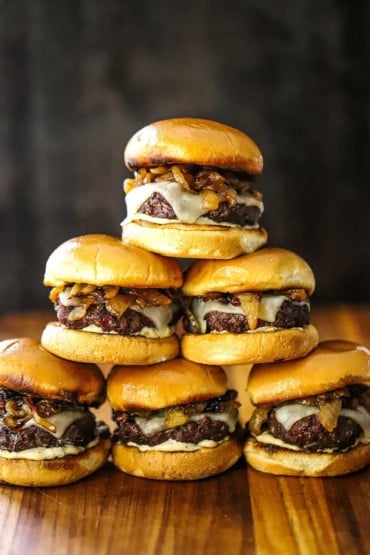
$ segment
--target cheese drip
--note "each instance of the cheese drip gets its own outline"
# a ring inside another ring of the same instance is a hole
[[[202,206],[202,195],[199,193],[193,193],[186,190],[178,182],[163,181],[136,187],[127,194],[125,198],[127,210],[127,215],[122,224],[123,225],[131,221],[139,219],[161,224],[166,224],[170,222],[197,223],[204,223],[218,225],[222,224],[202,216],[209,211]],[[177,219],[172,220],[165,218],[157,218],[139,212],[141,206],[155,193],[160,194],[171,206],[176,215]],[[263,213],[263,202],[257,199],[251,194],[237,195],[237,203],[249,206],[257,206]],[[223,225],[233,225],[226,222]],[[259,227],[257,225],[245,227]]]

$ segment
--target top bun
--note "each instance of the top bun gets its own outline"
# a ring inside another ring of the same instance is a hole
[[[258,291],[277,290],[293,288],[301,288],[306,290],[308,294],[312,294],[315,286],[315,280],[314,275],[310,267],[301,257],[289,250],[277,248],[266,248],[255,252],[237,257],[231,260],[201,260],[194,263],[189,269],[185,278],[183,289],[184,295],[197,296],[210,292],[222,292],[237,293],[243,291]]]
[[[48,286],[60,286],[69,283],[86,283],[94,285],[113,285],[125,287],[154,288],[179,287],[182,283],[182,273],[180,265],[176,260],[164,257],[124,243],[119,239],[111,236],[99,234],[91,234],[73,238],[65,242],[54,250],[47,261],[44,279],[44,284]]]
[[[92,406],[99,406],[105,399],[105,382],[102,372],[95,364],[87,364],[72,362],[55,356],[43,348],[36,340],[28,338],[18,338],[0,341],[0,387],[37,397],[55,400],[69,401]]]
[[[294,399],[303,398],[327,392],[353,384],[361,384],[370,381],[370,352],[366,347],[349,341],[339,340],[332,340],[319,343],[318,347],[310,354],[303,358],[292,361],[263,364],[254,366],[249,376],[247,389],[252,401],[256,405],[271,405]]]
[[[175,405],[205,400],[223,395],[227,390],[227,378],[223,369],[217,366],[205,365],[194,363],[184,359],[176,359],[146,367],[140,366],[115,366],[108,377],[107,390],[108,399],[114,410],[130,411],[136,408],[151,410],[156,410]]]
[[[124,153],[125,164],[131,171],[141,167],[150,167],[162,165],[183,164],[193,164],[214,167],[243,172],[254,175],[261,174],[263,167],[263,158],[258,146],[245,134],[234,128],[211,120],[192,118],[175,118],[155,122],[141,129],[129,140]]]

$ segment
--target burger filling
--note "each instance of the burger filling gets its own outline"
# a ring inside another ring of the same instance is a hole
[[[124,335],[137,335],[152,338],[168,337],[174,333],[176,323],[180,315],[180,304],[175,298],[175,293],[169,290],[161,291],[154,289],[147,289],[121,288],[117,286],[97,286],[86,284],[69,284],[69,285],[52,289],[50,296],[55,308],[58,320],[63,325],[69,328],[101,333],[114,333]]]
[[[190,333],[218,333],[222,332],[237,333],[251,332],[257,330],[272,330],[276,328],[282,328],[303,327],[309,324],[310,306],[306,291],[299,289],[290,289],[283,291],[274,291],[263,293],[248,293],[230,294],[217,292],[198,297],[193,297],[185,311],[184,326],[185,330]]]
[[[258,441],[272,446],[276,445],[290,449],[311,452],[328,452],[345,451],[359,443],[370,443],[370,392],[368,387],[362,386],[351,386],[313,397],[284,403],[271,407],[260,407],[255,410],[249,423],[249,429]]]
[[[180,222],[188,224],[195,224],[237,226],[251,228],[258,228],[263,209],[262,195],[251,187],[246,174],[198,166],[183,166],[175,165],[149,168],[142,168],[137,171],[134,179],[126,179],[124,185],[126,196],[127,216],[123,223],[138,219],[160,224],[166,224],[170,222]]]
[[[142,451],[152,450],[169,451],[193,451],[207,447],[211,448],[227,440],[235,432],[237,425],[239,403],[235,400],[237,393],[233,390],[228,390],[225,395],[202,402],[198,402],[181,405],[171,406],[157,411],[137,410],[129,412],[119,411],[113,411],[113,419],[118,426],[113,435],[113,443],[124,444],[135,447]]]
[[[52,459],[80,453],[97,444],[100,438],[109,436],[108,428],[104,423],[95,421],[95,417],[86,407],[72,402],[40,399],[25,395],[6,389],[0,389],[0,457],[12,459],[18,458],[36,460]]]

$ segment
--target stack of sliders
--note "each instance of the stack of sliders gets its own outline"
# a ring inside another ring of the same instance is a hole
[[[314,291],[315,282],[312,270],[305,261],[292,252],[281,249],[264,249],[254,252],[265,244],[268,235],[259,223],[264,208],[261,194],[252,186],[263,167],[261,152],[253,141],[242,132],[216,122],[190,118],[180,118],[156,122],[141,129],[128,142],[124,155],[126,166],[134,172],[134,178],[125,180],[127,214],[122,224],[124,242],[162,255],[199,260],[188,269],[183,288],[184,332],[181,342],[183,359],[139,371],[133,367],[115,367],[108,381],[108,395],[118,427],[113,436],[113,458],[116,465],[127,473],[154,478],[189,479],[211,475],[231,465],[220,456],[218,469],[210,464],[211,458],[224,451],[234,433],[235,425],[226,420],[228,427],[227,436],[213,436],[210,426],[202,425],[204,436],[197,433],[197,424],[209,419],[210,409],[206,404],[204,410],[209,416],[201,415],[205,399],[201,392],[199,380],[203,374],[209,377],[209,365],[247,364],[297,358],[308,354],[318,343],[318,332],[309,322],[309,296]],[[186,392],[178,398],[172,391],[176,380],[190,382],[195,371],[199,374],[189,397]],[[227,394],[229,404],[235,413],[234,391]],[[168,392],[163,398],[155,392],[157,388]],[[208,470],[197,463],[198,458],[207,463]],[[222,438],[221,444],[215,448],[215,437]],[[211,424],[220,428],[220,417]],[[235,449],[228,452],[235,463]],[[193,398],[201,400],[200,404],[192,402],[189,409],[189,403]]]

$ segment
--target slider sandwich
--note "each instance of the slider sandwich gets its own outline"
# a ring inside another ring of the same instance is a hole
[[[44,347],[58,356],[82,362],[121,364],[149,364],[173,358],[178,354],[178,340],[175,334],[175,326],[180,314],[180,304],[174,289],[182,284],[182,271],[177,261],[156,255],[133,246],[125,245],[117,238],[105,235],[84,235],[66,241],[51,254],[46,265],[44,284],[53,287],[49,296],[54,305],[58,321],[49,323],[43,331],[41,342]]]
[[[254,366],[248,380],[247,389],[256,408],[249,423],[250,437],[246,443],[244,452],[248,463],[257,470],[274,474],[308,476],[332,476],[351,473],[364,467],[370,463],[370,351],[363,346],[347,341],[324,341],[308,356],[300,360]]]
[[[164,363],[148,366],[115,366],[108,377],[107,396],[113,410],[113,420],[118,424],[113,434],[112,458],[117,468],[129,474],[145,478],[169,480],[191,480],[203,478],[220,473],[232,466],[240,458],[242,447],[239,436],[238,417],[238,404],[235,400],[236,392],[228,389],[226,375],[220,367],[193,363],[182,359],[175,359]]]
[[[196,362],[226,365],[268,362],[302,357],[312,350],[318,343],[318,334],[316,328],[310,324],[310,308],[309,295],[314,291],[315,281],[312,270],[304,260],[289,250],[274,248],[266,248],[250,254],[243,255],[232,260],[197,261],[189,269],[185,277],[183,289],[185,300],[184,333],[181,344],[183,357]]]
[[[138,131],[129,141],[125,150],[124,157],[127,168],[134,172],[134,177],[124,181],[124,186],[127,214],[122,224],[124,241],[163,255],[187,258],[232,258],[240,254],[253,251],[265,244],[267,239],[267,232],[259,226],[263,208],[262,194],[253,188],[253,180],[262,172],[263,164],[262,154],[257,146],[247,135],[236,129],[214,121],[191,118],[176,118],[154,122]]]
[[[108,457],[111,443],[108,428],[104,423],[95,421],[95,417],[88,407],[98,407],[105,399],[105,381],[98,367],[92,364],[80,364],[58,358],[42,348],[36,340],[25,338],[4,340],[0,342],[0,481],[10,484],[24,486],[53,486],[69,484],[93,473],[104,464]]]

